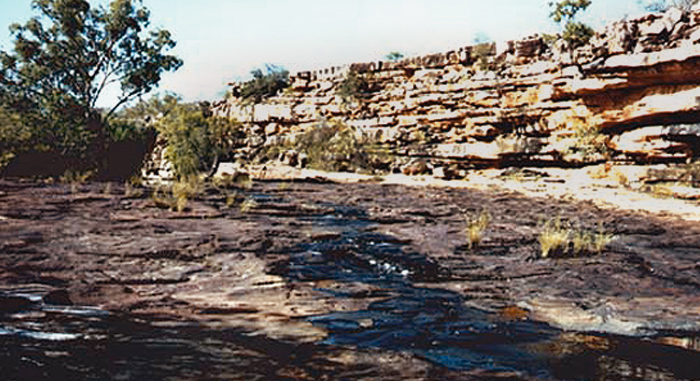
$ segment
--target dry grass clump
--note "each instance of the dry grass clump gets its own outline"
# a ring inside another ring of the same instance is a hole
[[[546,221],[538,238],[541,249],[541,258],[547,258],[551,254],[555,255],[564,252],[567,248],[571,233],[570,230],[562,227],[560,218],[558,217],[554,219]]]
[[[606,233],[599,227],[598,232],[592,232],[570,226],[563,226],[560,218],[556,217],[547,221],[542,225],[542,229],[538,239],[540,246],[542,258],[553,257],[563,258],[595,253],[600,254],[605,248],[614,238],[612,234]]]
[[[159,186],[155,188],[150,198],[158,208],[175,210],[181,212],[186,209],[190,199],[194,198],[202,192],[203,188],[203,182],[196,176],[189,176],[175,182],[168,186]]]
[[[90,178],[94,176],[95,172],[91,171],[66,170],[63,175],[59,177],[59,182],[66,184],[70,184],[71,193],[74,194],[79,193],[82,185]]]
[[[474,214],[465,214],[466,227],[467,243],[469,249],[472,250],[476,246],[480,244],[482,239],[483,233],[489,225],[491,218],[490,214],[484,210],[479,213],[478,215]]]
[[[258,204],[254,199],[250,198],[245,199],[240,206],[240,209],[242,213],[246,213],[258,207]]]
[[[141,189],[143,182],[141,178],[137,176],[134,176],[124,183],[124,197],[129,198],[138,198],[143,196],[143,190]]]
[[[171,188],[172,196],[175,202],[174,205],[174,209],[181,213],[186,207],[190,199],[195,197],[202,192],[203,185],[198,176],[189,176],[174,183]]]
[[[212,178],[212,184],[215,188],[219,189],[244,188],[249,189],[252,185],[252,180],[249,174],[242,172],[237,172],[233,174],[226,173],[220,176],[216,176]]]

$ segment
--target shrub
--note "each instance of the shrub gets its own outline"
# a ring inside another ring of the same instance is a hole
[[[574,49],[581,46],[587,44],[594,35],[595,31],[590,27],[582,23],[578,22],[568,22],[565,26],[564,30],[562,34],[562,38],[567,44],[570,49]]]
[[[388,53],[385,57],[386,60],[392,62],[397,62],[403,59],[404,58],[404,54],[400,52],[396,51],[391,51],[393,52]]]
[[[203,181],[197,176],[190,176],[178,180],[167,186],[160,185],[155,188],[151,195],[151,199],[158,208],[174,210],[180,212],[185,210],[190,200],[198,196],[203,191]]]
[[[246,213],[258,207],[258,203],[253,199],[251,198],[247,198],[241,203],[240,208],[240,209],[242,213]]]
[[[186,208],[190,199],[195,197],[201,193],[203,184],[198,176],[190,176],[180,180],[172,184],[171,190],[174,201],[174,209],[181,213]]]
[[[565,22],[562,38],[567,44],[567,47],[572,50],[587,43],[594,34],[593,29],[582,23],[574,21],[578,13],[587,9],[592,4],[591,0],[563,0],[556,2],[548,2],[551,9],[550,16],[555,22],[560,23]]]
[[[75,194],[79,192],[80,186],[86,182],[90,178],[94,176],[95,172],[93,171],[81,171],[74,169],[68,169],[63,175],[59,177],[59,181],[66,184],[70,184],[71,189],[71,193]]]
[[[372,76],[371,74],[360,74],[353,70],[350,70],[344,79],[339,85],[336,91],[337,95],[341,97],[346,103],[354,100],[359,100],[364,98],[373,91]]]
[[[225,174],[218,176],[212,178],[212,184],[215,188],[222,189],[229,189],[239,187],[246,188],[250,188],[252,181],[249,174],[242,172],[238,172],[234,174]]]
[[[157,130],[164,135],[167,144],[166,149],[166,157],[172,164],[177,178],[181,179],[196,175],[202,171],[209,171],[210,175],[215,172],[221,156],[227,154],[231,148],[241,140],[242,130],[239,123],[225,118],[210,115],[208,105],[175,104],[169,112],[156,123]]]
[[[295,149],[307,156],[309,168],[331,171],[365,170],[373,173],[375,170],[383,168],[387,153],[379,147],[371,137],[363,136],[359,138],[356,130],[338,121],[321,120],[316,126],[297,136],[294,143]]]
[[[264,69],[254,69],[251,73],[253,79],[244,83],[241,87],[240,91],[240,95],[244,102],[259,103],[265,99],[273,96],[285,88],[289,87],[289,72],[279,67],[272,65],[266,65]]]
[[[22,122],[21,116],[17,113],[0,105],[0,171],[4,168],[17,154],[27,150],[32,145],[32,141],[34,137],[34,132],[29,126]]]
[[[483,42],[473,46],[471,54],[472,59],[480,70],[485,71],[494,69],[493,63],[491,62],[491,58],[494,54],[494,47],[493,43],[487,42]]]
[[[568,147],[568,154],[573,154],[580,153],[584,160],[595,157],[595,155],[601,155],[606,158],[610,152],[607,146],[608,137],[600,132],[597,125],[591,123],[585,119],[579,117],[575,117],[572,122],[572,124],[574,131],[574,144]]]
[[[688,11],[696,4],[698,3],[698,0],[673,0],[669,1],[665,0],[658,0],[647,4],[644,6],[645,10],[652,12],[664,12],[673,7]]]

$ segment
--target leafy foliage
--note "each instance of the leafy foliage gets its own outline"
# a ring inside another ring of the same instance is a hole
[[[330,121],[323,119],[313,127],[296,136],[294,141],[267,147],[267,158],[271,159],[290,150],[294,150],[305,156],[308,167],[315,169],[327,171],[356,171],[372,173],[386,169],[388,165],[388,152],[381,147],[374,138],[361,134],[356,130],[339,121]]]
[[[495,66],[491,59],[492,56],[495,55],[495,47],[491,38],[486,34],[482,32],[478,32],[473,40],[473,46],[471,52],[471,59],[476,63],[478,68],[483,71],[495,69]]]
[[[494,47],[493,43],[487,42],[481,42],[476,45],[472,48],[471,57],[476,63],[479,69],[483,71],[495,69],[495,65],[491,61],[490,57],[493,55]]]
[[[242,137],[242,130],[237,122],[221,117],[211,115],[208,104],[179,104],[175,103],[156,124],[157,131],[162,134],[167,142],[166,157],[173,165],[176,174],[179,179],[184,179],[196,175],[205,170],[212,171],[216,169],[220,156],[226,154]]]
[[[404,54],[400,52],[396,51],[391,51],[393,52],[389,52],[385,57],[386,60],[392,62],[397,62],[403,59],[404,58]]]
[[[664,0],[658,0],[644,5],[644,7],[647,11],[654,12],[664,12],[669,9],[675,7],[686,11],[691,9],[694,5],[698,3],[698,0],[670,0],[672,1]]]
[[[590,27],[582,23],[578,22],[570,22],[566,24],[562,36],[563,40],[566,41],[568,46],[572,49],[585,45],[595,34],[594,30]]]
[[[586,10],[591,5],[592,1],[590,0],[563,0],[556,2],[553,1],[548,4],[552,9],[549,16],[556,22],[560,24],[563,20],[568,22],[574,19],[578,12]]]
[[[555,22],[560,23],[564,22],[564,30],[562,36],[563,40],[567,43],[569,49],[574,49],[587,43],[594,34],[593,29],[582,23],[574,21],[578,13],[587,9],[591,4],[592,0],[562,0],[557,2],[552,1],[548,4],[551,9],[550,16]]]
[[[14,158],[16,153],[20,151],[29,144],[32,137],[32,131],[22,120],[18,113],[0,105],[0,168],[3,168],[8,162]]]
[[[370,76],[366,74],[360,74],[353,70],[350,70],[343,81],[339,85],[336,93],[346,102],[363,98],[373,90]]]
[[[240,91],[240,95],[244,101],[255,103],[259,103],[263,100],[272,96],[276,95],[279,91],[289,87],[289,73],[288,71],[273,65],[267,65],[264,71],[261,69],[256,69],[251,72],[253,79],[243,84]]]
[[[149,30],[149,10],[139,6],[139,0],[113,0],[108,7],[93,7],[87,0],[34,0],[31,5],[38,14],[23,25],[14,23],[10,28],[14,38],[14,52],[0,52],[0,104],[20,118],[18,122],[2,125],[4,129],[29,130],[34,149],[56,152],[64,156],[85,160],[95,157],[106,148],[109,138],[105,122],[123,105],[135,98],[152,90],[159,82],[164,72],[177,70],[182,64],[181,59],[166,53],[176,45],[167,29]],[[107,88],[114,85],[122,89],[118,98],[103,116],[96,106]]]
[[[585,119],[579,118],[572,118],[571,123],[574,130],[574,142],[567,150],[567,154],[581,154],[583,159],[587,160],[595,157],[601,155],[604,157],[608,156],[610,152],[607,146],[608,137],[601,133],[597,125],[592,123]]]

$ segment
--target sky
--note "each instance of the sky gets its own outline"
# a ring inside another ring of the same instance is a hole
[[[180,94],[185,101],[222,99],[227,82],[245,80],[252,69],[269,64],[279,65],[292,72],[325,68],[329,66],[380,60],[389,52],[397,51],[409,56],[448,51],[472,44],[478,36],[485,36],[494,41],[512,40],[541,32],[557,32],[559,27],[549,19],[548,0],[143,0],[143,4],[151,11],[151,26],[170,30],[178,45],[173,52],[185,61],[180,71],[164,75],[159,91],[170,91]],[[626,17],[634,17],[642,12],[639,0],[595,0],[580,20],[596,28]],[[0,50],[12,50],[11,37],[7,28],[13,22],[25,23],[33,14],[30,0],[0,0]],[[107,106],[115,94],[108,94],[101,102]],[[106,4],[106,0],[90,0],[93,5]]]

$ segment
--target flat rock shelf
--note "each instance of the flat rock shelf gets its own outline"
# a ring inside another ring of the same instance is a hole
[[[212,380],[619,380],[700,380],[700,258],[700,226],[676,217],[599,208],[592,203],[530,197],[508,191],[404,186],[374,183],[339,184],[328,181],[256,181],[248,187],[207,188],[181,213],[162,208],[148,188],[127,188],[117,183],[51,184],[0,179],[0,371],[7,380],[141,380],[145,379]],[[599,253],[563,258],[541,258],[538,240],[543,221],[556,217],[585,230],[601,229],[616,237]],[[479,245],[467,244],[465,215],[486,211],[492,216]]]

